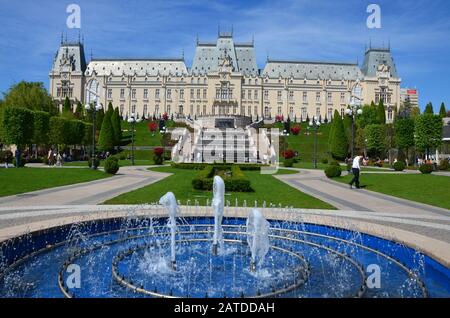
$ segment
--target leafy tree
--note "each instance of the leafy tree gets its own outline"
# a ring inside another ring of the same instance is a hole
[[[386,122],[385,109],[384,105],[383,100],[380,100],[379,104],[377,108],[377,119],[379,124],[385,124]]]
[[[85,123],[85,129],[82,144],[86,146],[88,146],[92,145],[93,140],[92,139],[93,134],[92,133],[93,128],[93,124],[89,123]]]
[[[377,108],[372,102],[373,106],[366,105],[362,107],[362,114],[357,117],[357,122],[358,126],[364,129],[367,125],[374,124],[379,124],[379,117],[378,115]]]
[[[48,143],[48,136],[50,128],[50,114],[46,112],[39,111],[35,111],[34,114],[34,124],[33,143],[40,145],[47,145]]]
[[[335,159],[339,160],[343,160],[347,156],[348,152],[348,144],[346,136],[344,129],[343,121],[336,109],[335,114],[333,132],[334,137],[332,139],[332,143],[330,147],[331,154]]]
[[[386,129],[385,125],[377,124],[371,124],[365,127],[366,147],[369,155],[374,156],[382,156],[386,148]]]
[[[10,87],[4,96],[3,105],[0,107],[21,107],[33,110],[45,111],[53,115],[57,114],[58,110],[53,101],[51,96],[50,96],[45,88],[43,83],[39,82],[27,82],[23,81]]]
[[[34,116],[32,111],[24,108],[14,107],[7,107],[3,109],[1,127],[2,125],[2,135],[5,143],[10,144],[15,144],[20,148],[28,144],[32,143],[34,132]]]
[[[424,113],[425,114],[434,114],[434,111],[433,106],[431,102],[429,102],[426,106]]]
[[[442,137],[443,123],[442,119],[439,115],[435,115],[427,113],[418,116],[415,121],[415,142],[416,146],[419,151],[426,151],[427,157],[428,157],[431,148],[436,148],[440,146],[442,142]]]
[[[440,107],[439,116],[442,118],[446,117],[447,114],[445,104],[442,102]]]
[[[63,107],[63,113],[73,113],[72,109],[72,105],[68,97],[66,96]]]
[[[364,152],[365,156],[366,154],[366,150],[365,139],[366,139],[365,135],[365,131],[363,128],[359,127],[356,129],[355,136],[355,148],[360,152]]]
[[[75,117],[78,119],[84,119],[84,111],[82,103],[79,100],[76,105],[75,112]]]
[[[70,138],[69,136],[71,132],[69,121],[67,118],[59,116],[54,116],[50,118],[50,119],[49,142],[54,145],[62,145],[62,146],[70,144]]]
[[[114,130],[111,121],[111,117],[112,113],[113,112],[107,111],[103,119],[98,142],[99,146],[100,149],[104,151],[109,151],[113,150],[115,145],[115,141]]]
[[[118,108],[115,108],[112,115],[111,120],[112,125],[114,130],[115,141],[115,145],[118,146],[120,146],[122,139],[122,134],[121,121],[120,117],[119,110]]]
[[[68,129],[69,133],[66,137],[66,144],[73,145],[81,145],[83,142],[85,131],[85,123],[79,120],[72,120],[68,121]]]
[[[397,118],[394,124],[396,137],[395,141],[398,148],[405,151],[406,155],[406,158],[408,158],[408,151],[414,144],[414,128],[415,130],[414,120],[410,118]]]

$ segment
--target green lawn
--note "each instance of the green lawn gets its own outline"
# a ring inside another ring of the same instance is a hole
[[[247,200],[247,206],[254,206],[256,200],[260,208],[264,200],[268,207],[270,202],[277,205],[280,203],[284,206],[293,206],[299,208],[335,209],[333,207],[315,198],[305,194],[293,188],[270,175],[261,175],[259,171],[245,171],[245,173],[251,181],[251,185],[255,192],[249,193],[226,193],[226,200],[229,200],[233,207],[237,198],[239,206],[243,206],[243,201]],[[197,198],[200,205],[205,205],[207,199],[211,200],[212,196],[212,192],[208,191],[197,191],[192,188],[191,181],[198,171],[182,169],[175,169],[171,167],[162,167],[151,169],[155,171],[172,173],[174,174],[156,183],[122,195],[107,201],[105,204],[139,204],[157,202],[162,195],[169,191],[173,192],[177,198],[184,205],[188,199],[192,205]],[[294,171],[282,170],[277,173],[297,173]]]
[[[161,135],[158,130],[153,134],[149,131],[147,126],[148,122],[147,120],[135,124],[135,146],[161,146]],[[124,140],[125,139],[129,140],[131,146],[131,124],[125,121],[122,121],[122,128]]]
[[[366,186],[366,189],[390,195],[439,207],[450,209],[449,191],[450,187],[450,177],[433,175],[413,174],[396,174],[382,173],[380,174],[363,174],[360,179],[361,185]],[[352,176],[347,176],[333,179],[333,180],[345,183],[349,182]]]
[[[52,168],[22,168],[18,169],[14,168],[8,169],[0,169],[0,184],[2,185],[0,188],[0,196],[7,196],[54,187],[79,183],[105,178],[110,176],[112,176],[101,171],[96,171],[88,169],[74,169]]]
[[[75,161],[73,162],[69,162],[64,164],[64,166],[71,166],[84,167],[88,168],[88,164],[87,161]],[[135,159],[135,165],[154,165],[154,161],[153,160],[139,159]],[[131,166],[131,160],[119,160],[119,165],[120,167]],[[104,166],[103,165],[103,159],[100,163],[100,167]]]

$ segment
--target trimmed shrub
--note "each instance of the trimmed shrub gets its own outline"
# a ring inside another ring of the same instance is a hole
[[[403,161],[398,161],[393,164],[393,169],[396,171],[403,171],[405,169],[406,165]]]
[[[153,150],[154,153],[153,158],[156,165],[162,165],[164,160],[164,149],[160,147],[159,147]]]
[[[329,178],[333,178],[340,177],[342,172],[342,170],[340,166],[334,165],[329,165],[325,170],[325,175]]]
[[[174,168],[180,169],[197,170],[202,170],[206,167],[213,164],[201,163],[175,163],[175,162],[170,165]],[[233,165],[238,167],[243,171],[260,171],[262,166],[266,166],[268,165],[257,164],[253,164],[249,163],[249,164],[244,163],[242,164],[233,164]],[[214,166],[230,166],[230,164],[228,163],[215,163]]]
[[[422,174],[431,174],[433,170],[433,166],[429,164],[425,164],[421,165],[419,169]]]
[[[211,191],[213,187],[213,179],[217,171],[226,170],[231,170],[231,177],[224,178],[224,180],[226,191],[233,192],[252,192],[253,190],[250,185],[250,180],[247,179],[245,175],[240,169],[237,165],[225,165],[207,165],[204,169],[200,171],[196,178],[192,179],[192,185],[194,189],[198,190],[202,190]]]
[[[92,158],[89,158],[88,163],[88,165],[91,169],[92,167],[93,165],[95,169],[99,167],[100,165],[100,159],[96,157]]]
[[[111,174],[116,174],[119,170],[119,166],[118,159],[115,157],[111,156],[107,158],[104,163],[104,169],[106,173]]]
[[[300,131],[301,131],[301,127],[299,126],[295,126],[291,128],[291,133],[296,136],[299,135]]]
[[[289,149],[287,150],[282,152],[282,157],[283,155],[284,159],[291,159],[295,157],[295,151],[291,149]]]
[[[284,162],[284,167],[293,167],[294,160],[292,159],[286,159]]]
[[[450,166],[449,160],[448,159],[444,159],[440,161],[439,170],[449,170]]]
[[[328,158],[323,158],[321,161],[322,164],[328,164],[329,162]]]

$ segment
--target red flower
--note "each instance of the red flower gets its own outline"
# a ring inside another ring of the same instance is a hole
[[[290,149],[287,150],[283,152],[282,151],[282,156],[286,159],[291,159],[295,157],[295,153],[294,150]]]
[[[159,125],[155,122],[150,121],[148,124],[148,127],[149,131],[154,132],[157,130],[158,126]]]
[[[301,129],[299,126],[295,126],[291,128],[291,131],[293,135],[298,135],[300,133]]]
[[[162,117],[164,121],[167,121],[169,117],[167,113],[164,113]]]
[[[278,115],[275,117],[275,121],[277,122],[281,122],[285,120],[284,119],[283,115]]]
[[[154,154],[158,156],[161,156],[163,154],[164,150],[163,148],[159,147],[158,148],[154,148]]]

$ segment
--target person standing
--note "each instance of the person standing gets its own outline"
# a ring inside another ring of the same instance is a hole
[[[356,187],[358,190],[360,187],[359,177],[360,175],[360,162],[362,158],[362,156],[358,155],[353,159],[352,168],[353,178],[349,184],[351,189],[352,189],[354,183]]]

